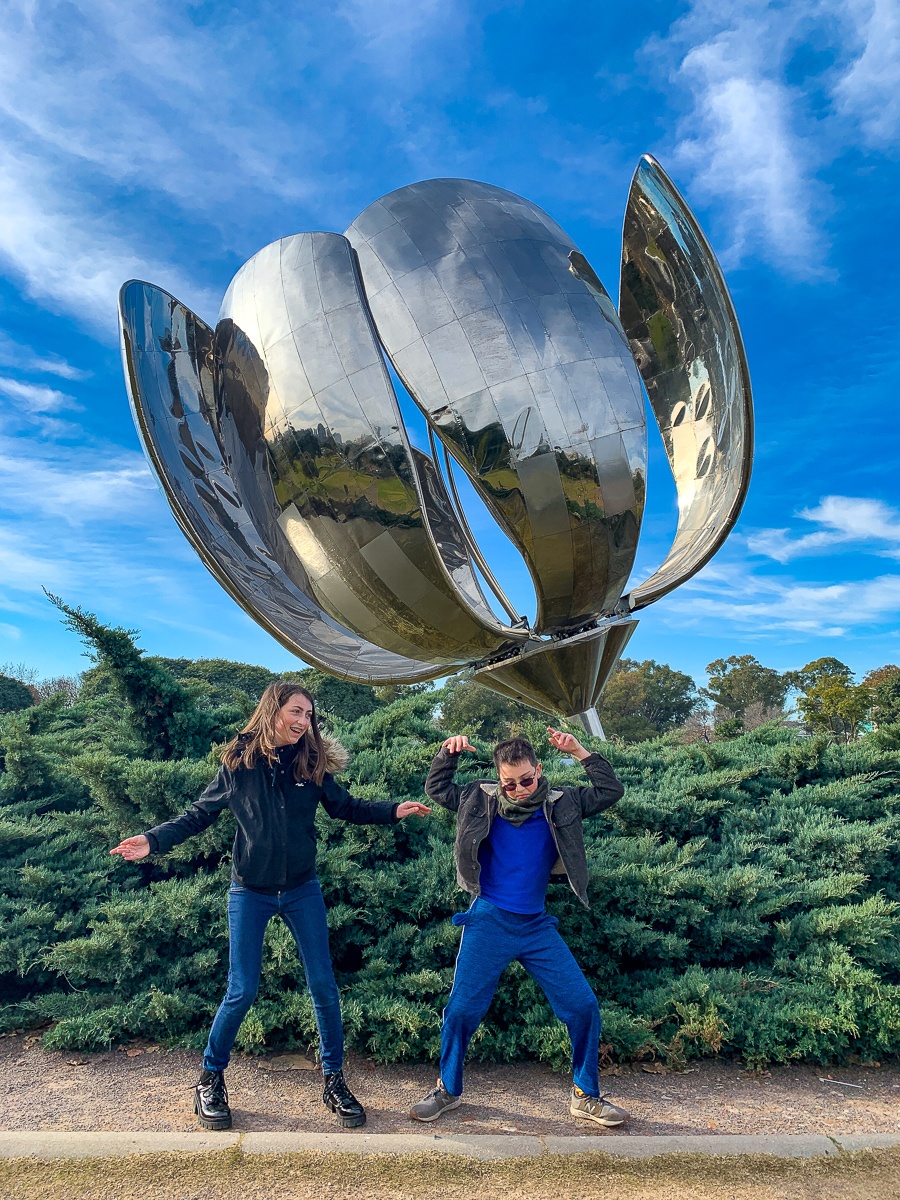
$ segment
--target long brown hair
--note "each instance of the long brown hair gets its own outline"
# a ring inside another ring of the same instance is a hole
[[[306,688],[290,681],[278,681],[266,687],[254,711],[243,730],[222,748],[219,754],[222,763],[232,770],[242,767],[253,768],[258,758],[263,755],[270,763],[276,762],[275,726],[279,711],[294,695],[301,695],[313,705],[308,729],[299,742],[299,748],[294,763],[294,774],[298,781],[313,780],[320,786],[326,772],[326,754],[317,721],[314,698]]]

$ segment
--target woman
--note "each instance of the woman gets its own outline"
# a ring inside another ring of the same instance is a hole
[[[224,1075],[238,1030],[259,989],[264,931],[272,915],[280,914],[296,940],[314,1007],[324,1079],[323,1102],[346,1128],[365,1124],[365,1112],[342,1077],[343,1035],[338,992],[331,965],[324,900],[315,872],[316,840],[314,817],[320,801],[329,816],[359,824],[389,824],[411,815],[426,815],[432,810],[419,802],[367,802],[353,798],[332,776],[347,765],[347,751],[319,731],[312,695],[296,683],[283,681],[268,685],[244,730],[219,752],[223,767],[195,803],[183,814],[140,835],[127,838],[109,852],[131,861],[162,853],[213,824],[224,807],[231,809],[237,823],[228,906],[230,961],[227,993],[214,1018],[193,1103],[202,1128],[218,1130],[232,1126]]]

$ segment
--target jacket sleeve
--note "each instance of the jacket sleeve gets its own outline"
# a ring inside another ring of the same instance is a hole
[[[453,782],[460,754],[452,754],[442,748],[432,762],[425,784],[426,795],[432,800],[452,812],[458,811],[463,789]]]
[[[397,819],[396,814],[397,804],[392,802],[370,801],[361,800],[353,796],[327,772],[323,780],[320,801],[324,809],[330,817],[356,824],[394,824]]]
[[[146,832],[151,848],[151,853],[161,854],[165,853],[188,838],[205,830],[215,822],[222,810],[228,806],[233,792],[234,776],[227,767],[222,766],[215,777],[195,802],[181,815]]]
[[[624,788],[607,760],[598,753],[593,753],[581,762],[590,782],[589,786],[578,786],[572,789],[581,808],[582,816],[587,817],[600,813],[611,806],[623,796]]]

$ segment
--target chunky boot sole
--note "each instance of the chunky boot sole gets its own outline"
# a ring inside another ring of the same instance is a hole
[[[199,1098],[195,1096],[194,1103],[194,1110],[199,1122],[200,1126],[204,1129],[212,1131],[220,1131],[232,1128],[232,1119],[231,1115],[220,1117],[208,1117],[203,1114],[201,1110]]]
[[[344,1128],[357,1128],[363,1126],[366,1122],[366,1117],[365,1112],[358,1116],[343,1116],[339,1113],[335,1104],[330,1102],[326,1102],[326,1106],[337,1118],[340,1125]]]

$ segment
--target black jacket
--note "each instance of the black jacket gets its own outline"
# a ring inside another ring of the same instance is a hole
[[[581,761],[591,786],[566,786],[550,789],[544,804],[544,813],[554,838],[559,857],[551,872],[551,878],[567,879],[572,890],[585,906],[590,907],[587,895],[588,873],[581,818],[597,814],[614,804],[625,792],[607,760],[596,753]],[[458,883],[462,889],[477,897],[480,893],[480,872],[479,850],[498,812],[498,782],[477,781],[462,787],[452,783],[459,757],[442,749],[434,759],[425,784],[425,792],[431,799],[457,814],[455,853]]]
[[[231,810],[238,825],[233,848],[232,878],[235,883],[259,891],[272,893],[297,887],[314,876],[316,851],[315,814],[319,802],[330,817],[358,824],[392,824],[396,819],[396,805],[388,802],[368,802],[353,797],[327,772],[320,787],[313,781],[296,782],[290,769],[292,759],[274,766],[261,756],[252,768],[240,767],[233,771],[224,766],[200,796],[183,814],[146,832],[153,853],[165,853],[179,843],[211,826],[225,807]]]

